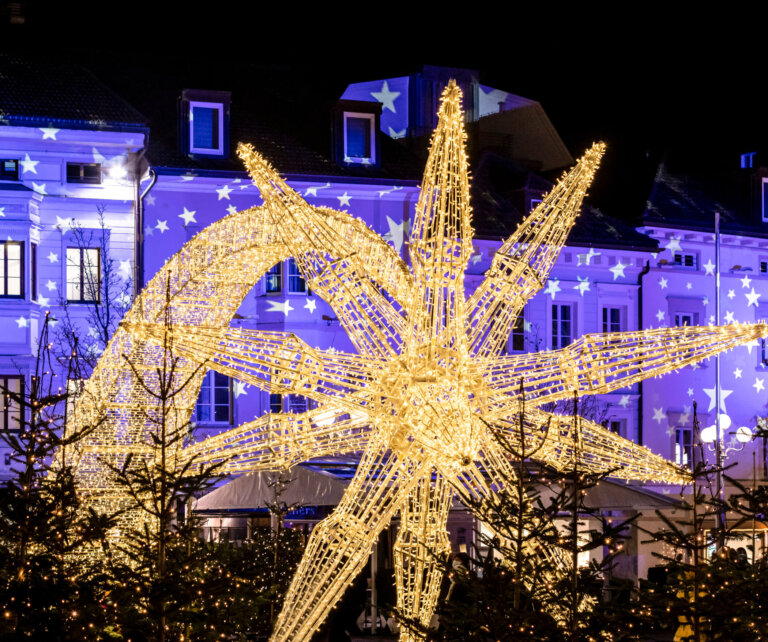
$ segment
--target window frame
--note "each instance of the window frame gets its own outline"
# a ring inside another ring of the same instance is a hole
[[[376,115],[372,113],[348,111],[344,111],[342,120],[343,138],[343,159],[345,163],[349,163],[371,165],[375,164],[375,160],[377,156],[376,149]],[[370,124],[369,133],[369,145],[370,155],[366,157],[352,156],[348,154],[348,119],[357,119],[368,120]]]
[[[17,428],[9,427],[12,410],[9,406],[7,389],[9,380],[17,380],[19,384],[18,394],[23,398],[25,387],[25,376],[17,374],[12,375],[0,374],[0,399],[2,402],[2,419],[0,422],[0,431],[9,432],[20,432],[24,424],[23,407],[18,408],[18,415],[19,419]]]
[[[674,313],[675,327],[693,327],[698,325],[697,315],[695,312],[683,311],[679,311]],[[684,317],[690,318],[691,323],[688,324],[684,323],[680,324],[678,320]]]
[[[224,103],[216,102],[193,100],[189,100],[188,105],[188,126],[189,154],[195,154],[217,156],[224,156],[224,115],[225,107]],[[217,147],[205,148],[195,146],[194,123],[194,111],[195,107],[216,110],[218,114],[218,136]]]
[[[287,281],[287,292],[290,294],[308,294],[309,292],[304,276],[300,271],[294,258],[290,257],[285,261],[285,273]],[[294,280],[300,280],[302,285],[301,289],[293,288]],[[295,269],[295,274],[291,271]]]
[[[551,345],[553,350],[558,350],[566,347],[574,342],[576,335],[576,313],[575,304],[571,302],[561,303],[551,302]],[[563,335],[559,332],[563,319],[559,318],[562,310],[569,309],[570,337],[568,343],[563,343]],[[556,308],[559,312],[556,314]]]
[[[680,466],[686,466],[691,470],[693,467],[694,449],[693,430],[692,426],[675,426],[675,434],[673,444],[673,461]],[[680,437],[688,435],[688,442],[684,438],[681,444]]]
[[[30,301],[38,301],[38,293],[37,272],[38,244],[30,241]]]
[[[194,412],[195,420],[198,425],[216,425],[220,426],[229,425],[234,425],[234,400],[233,379],[225,375],[214,370],[208,370],[203,377],[195,404]],[[216,408],[224,405],[216,403],[216,391],[226,388],[222,385],[216,386],[216,375],[226,378],[227,402],[227,415],[226,419],[216,419]],[[207,408],[210,419],[200,419],[200,413],[201,408]],[[208,393],[208,400],[202,400],[201,398],[206,390]]]
[[[263,277],[264,281],[264,292],[268,295],[274,295],[281,294],[283,290],[283,261],[278,261],[265,272]],[[274,287],[269,286],[271,282],[276,282],[278,286]]]
[[[672,264],[676,268],[695,271],[699,269],[699,265],[700,261],[698,252],[681,252],[673,253]],[[690,257],[690,264],[686,264],[686,260]]]
[[[103,175],[101,163],[76,163],[66,162],[66,182],[73,184],[89,184],[100,185],[103,181]],[[89,177],[84,175],[84,170],[86,167],[91,168],[91,167],[96,168],[97,173],[97,177]],[[79,176],[70,176],[70,169],[72,169],[76,167],[79,171]]]
[[[602,307],[602,314],[601,325],[603,333],[608,333],[621,332],[625,330],[626,309],[621,306],[615,306],[607,305]],[[610,312],[616,312],[618,316],[618,321],[614,321],[610,319]],[[617,326],[612,330],[612,326]]]
[[[91,247],[67,246],[65,256],[65,283],[67,299],[67,304],[100,304],[102,296],[101,288],[102,286],[102,263],[101,248],[97,247]],[[96,251],[98,260],[97,267],[98,283],[94,290],[97,298],[85,298],[85,286],[84,269],[83,252],[89,250]],[[77,266],[79,273],[80,297],[76,299],[69,298],[69,286],[70,282],[69,273],[70,266],[69,255],[70,250],[79,250],[79,262]]]
[[[2,247],[2,255],[0,259],[2,262],[2,274],[0,277],[2,292],[0,295],[0,299],[24,299],[26,291],[25,284],[25,243],[22,241],[2,241],[0,244]],[[18,260],[20,273],[18,277],[19,285],[19,294],[8,294],[8,260],[7,247],[11,245],[18,246],[20,250],[20,255]]]
[[[18,182],[20,179],[20,163],[19,159],[11,158],[2,158],[0,161],[0,181]],[[5,166],[7,162],[15,163],[15,172],[6,173]]]

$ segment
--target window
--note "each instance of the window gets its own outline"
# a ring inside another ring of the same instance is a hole
[[[99,184],[102,182],[102,176],[101,165],[97,163],[67,163],[67,183]]]
[[[698,264],[697,258],[697,254],[692,254],[676,253],[674,256],[674,264],[678,266],[687,268],[696,269]]]
[[[621,308],[615,307],[604,307],[602,313],[602,332],[605,333],[618,332],[622,331],[622,312]]]
[[[22,427],[22,420],[20,406],[18,402],[12,400],[11,394],[20,395],[24,392],[24,379],[20,376],[0,376],[0,394],[3,400],[2,409],[2,424],[0,428],[7,431],[19,431]]]
[[[692,428],[688,427],[677,427],[675,430],[675,463],[680,466],[685,466],[692,467],[693,463],[693,451]]]
[[[573,310],[571,304],[552,304],[552,348],[555,349],[563,348],[570,344],[573,340]]]
[[[302,395],[292,394],[288,396],[288,411],[295,414],[299,414],[307,412],[310,407],[308,399]]]
[[[525,322],[523,313],[521,313],[515,320],[512,327],[511,340],[511,348],[513,352],[525,352]]]
[[[282,402],[282,395],[275,393],[270,393],[269,398],[269,403],[270,413],[281,413],[283,409]]]
[[[224,105],[220,103],[189,101],[189,153],[194,153],[214,155],[223,155],[224,151],[223,137],[224,123]]]
[[[345,162],[369,164],[373,162],[375,141],[375,115],[371,114],[352,112],[344,112],[344,158]]]
[[[31,242],[30,247],[30,280],[31,300],[36,302],[38,297],[37,284],[37,244]]]
[[[282,263],[278,262],[267,271],[264,278],[265,280],[265,289],[266,293],[280,293],[282,289]]]
[[[761,338],[761,365],[768,367],[768,351],[767,342],[765,338]]]
[[[0,159],[0,180],[19,181],[19,162],[15,159]]]
[[[222,423],[231,424],[233,419],[232,406],[232,392],[231,379],[225,375],[214,371],[208,371],[204,377],[195,409],[196,420],[200,423]]]
[[[608,427],[610,431],[620,436],[624,434],[623,425],[623,421],[619,419],[613,419],[609,420]]]
[[[300,271],[296,262],[293,258],[289,258],[287,262],[288,290],[289,293],[307,293],[307,288],[306,283],[304,278]]]
[[[693,313],[681,312],[675,314],[675,326],[678,327],[688,326],[692,326],[696,325],[696,315]]]
[[[75,303],[91,303],[100,301],[100,277],[101,273],[100,252],[99,248],[67,248],[67,301]]]
[[[764,260],[760,260],[760,273],[764,273],[762,274],[768,273],[768,261]]]
[[[24,296],[23,279],[23,244],[19,242],[12,242],[8,242],[0,243],[0,248],[2,248],[2,256],[0,256],[0,297],[9,297],[20,298]]]

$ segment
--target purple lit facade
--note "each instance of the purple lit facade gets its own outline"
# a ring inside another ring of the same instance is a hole
[[[179,151],[194,163],[155,162],[149,140],[158,134],[136,111],[133,118],[102,118],[98,113],[81,120],[49,113],[44,105],[18,114],[0,101],[0,160],[15,161],[0,181],[0,231],[4,253],[4,295],[0,295],[0,377],[28,376],[44,311],[60,314],[64,304],[86,333],[86,304],[67,300],[67,249],[72,247],[71,219],[95,238],[107,234],[109,252],[126,290],[124,301],[128,306],[137,278],[147,282],[195,233],[227,214],[260,204],[259,193],[227,153],[231,113],[226,92],[208,92],[208,99],[191,94],[186,150]],[[584,333],[715,322],[714,233],[694,227],[647,224],[630,235],[615,230],[613,220],[590,213],[608,235],[589,243],[585,234],[564,249],[546,287],[529,303],[509,342],[508,352],[531,351],[563,346]],[[407,258],[409,224],[418,196],[418,173],[395,177],[381,169],[384,135],[390,145],[431,130],[441,79],[456,70],[425,69],[425,74],[352,84],[343,92],[333,127],[351,128],[335,134],[341,148],[332,153],[329,139],[326,164],[333,172],[288,173],[288,183],[312,204],[345,210],[361,218]],[[612,429],[683,465],[693,458],[693,404],[696,400],[702,428],[714,423],[714,360],[601,397],[593,413]],[[516,144],[507,151],[542,171],[565,167],[573,160],[539,103],[479,84],[472,73],[459,71],[470,117],[470,144]],[[294,332],[315,347],[353,350],[328,305],[308,291],[290,259],[262,279],[244,302],[232,323],[246,327]],[[751,322],[768,317],[768,229],[759,222],[749,234],[723,233],[721,257],[721,322]],[[306,400],[271,396],[257,389],[213,374],[206,379],[196,413],[200,438],[274,410],[304,411]],[[766,347],[760,344],[739,348],[721,357],[721,411],[731,419],[731,432],[743,425],[754,429],[756,418],[766,415],[768,376]],[[467,280],[468,289],[476,288],[501,242],[501,234],[478,234]],[[757,476],[766,478],[764,445],[758,440],[733,457],[736,477],[752,478],[752,450],[757,453]],[[547,184],[530,180],[517,190],[522,210],[532,207]],[[635,578],[651,564],[649,549],[635,543]],[[98,181],[74,180],[74,166],[97,166]],[[135,181],[131,173],[144,153],[150,168]],[[0,449],[0,474],[9,468]],[[99,226],[98,209],[104,210],[105,231]],[[188,152],[206,144],[212,153]],[[680,489],[658,487],[657,491],[671,495]],[[379,134],[368,123],[378,123]]]

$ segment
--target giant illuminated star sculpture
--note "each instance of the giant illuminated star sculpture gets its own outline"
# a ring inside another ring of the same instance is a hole
[[[429,551],[447,551],[446,517],[454,494],[464,501],[489,496],[515,474],[492,432],[499,430],[514,443],[522,440],[518,415],[523,394],[528,407],[522,429],[527,443],[537,446],[537,457],[557,469],[575,460],[584,471],[616,470],[615,477],[681,482],[686,475],[666,460],[590,421],[577,422],[543,411],[542,405],[574,396],[606,393],[675,369],[768,334],[765,324],[677,328],[584,336],[564,349],[532,354],[502,355],[513,323],[527,301],[542,288],[571,229],[604,148],[595,144],[499,249],[483,282],[469,298],[465,297],[464,273],[473,251],[469,186],[460,88],[451,82],[444,92],[410,236],[410,268],[390,246],[358,220],[344,213],[308,205],[249,145],[238,148],[265,205],[228,216],[201,232],[170,260],[140,296],[105,353],[75,413],[81,423],[105,412],[108,417],[78,455],[80,484],[93,503],[123,501],[104,473],[104,460],[124,461],[127,453],[149,458],[150,402],[135,377],[153,373],[168,326],[159,321],[171,316],[174,351],[184,357],[187,373],[202,365],[274,393],[305,395],[320,406],[304,414],[272,414],[178,451],[176,462],[222,460],[228,472],[279,469],[319,456],[361,452],[360,465],[337,509],[313,530],[272,637],[277,641],[307,641],[366,562],[374,541],[399,511],[401,521],[395,552],[399,607],[407,614],[428,624],[438,596],[441,575]],[[292,334],[229,327],[229,323],[244,297],[270,266],[292,256],[313,293],[329,303],[357,349],[357,355],[314,349]],[[192,386],[177,401],[190,415],[198,389]]]

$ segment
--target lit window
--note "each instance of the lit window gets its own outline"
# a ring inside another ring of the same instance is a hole
[[[603,308],[602,323],[602,329],[603,333],[619,332],[622,331],[622,312],[621,308],[613,307]]]
[[[307,291],[306,283],[304,278],[300,271],[296,262],[293,258],[289,258],[287,262],[288,288],[288,293],[306,293]]]
[[[374,151],[375,145],[375,115],[371,114],[351,112],[344,112],[344,158],[345,162],[368,164],[373,163],[375,155]]]
[[[568,304],[552,304],[552,348],[557,349],[567,347],[573,340],[573,313],[572,306]]]
[[[19,162],[15,159],[0,159],[0,180],[19,181]]]
[[[100,250],[96,248],[67,248],[67,302],[80,303],[85,302],[97,304],[100,300],[100,277],[101,273],[100,256]]]
[[[20,376],[0,376],[0,395],[2,395],[2,424],[0,428],[7,431],[16,431],[20,430],[22,421],[19,400],[24,390],[24,379]]]
[[[278,262],[270,268],[267,271],[264,277],[265,282],[264,285],[266,293],[280,293],[282,289],[282,263]]]
[[[224,151],[223,141],[224,117],[224,109],[221,103],[202,102],[190,101],[189,106],[189,129],[190,153],[217,155],[222,155]]]
[[[102,182],[102,176],[101,165],[97,163],[67,163],[67,183],[99,184]]]
[[[691,467],[693,460],[693,451],[692,428],[688,427],[678,427],[675,431],[676,436],[675,447],[675,463],[680,466],[686,466]]]
[[[195,409],[196,418],[199,423],[232,423],[232,389],[230,377],[214,371],[208,371],[204,377]]]
[[[5,242],[0,244],[2,254],[0,257],[0,296],[5,297],[23,297],[24,293],[23,284],[23,244],[19,242]]]

